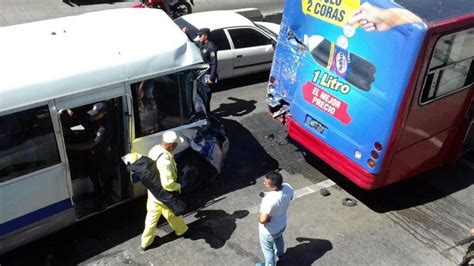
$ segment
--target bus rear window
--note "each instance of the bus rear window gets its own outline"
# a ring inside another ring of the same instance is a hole
[[[473,81],[474,57],[474,28],[462,31],[441,37],[436,44],[424,86],[420,103],[424,104],[455,92],[471,85]]]

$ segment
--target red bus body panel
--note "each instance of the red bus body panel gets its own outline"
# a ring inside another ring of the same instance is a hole
[[[429,30],[422,51],[427,51],[419,55],[409,84],[399,110],[389,143],[386,149],[386,156],[382,163],[384,171],[377,175],[371,174],[323,141],[317,138],[294,121],[291,116],[286,118],[289,136],[363,189],[371,190],[412,177],[449,162],[455,161],[463,144],[464,138],[468,128],[469,122],[465,117],[469,107],[473,103],[474,95],[473,85],[460,91],[434,101],[425,105],[420,105],[419,100],[422,92],[425,74],[429,66],[433,50],[439,37],[445,34],[465,28],[472,27],[474,19],[473,13],[459,17],[428,23]]]
[[[377,183],[380,179],[375,175],[369,173],[346,157],[342,154],[335,150],[326,143],[317,138],[298,124],[289,116],[286,121],[288,129],[288,133],[291,138],[299,143],[314,154],[362,188],[368,190],[375,189],[381,185]]]

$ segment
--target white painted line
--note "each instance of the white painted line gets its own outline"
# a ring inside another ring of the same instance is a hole
[[[330,187],[335,185],[335,183],[331,180],[328,179],[328,180],[323,181],[306,187],[296,190],[294,194],[294,199],[296,199],[312,193],[320,191],[321,189]]]

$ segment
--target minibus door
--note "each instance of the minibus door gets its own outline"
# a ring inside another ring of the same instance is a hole
[[[130,152],[130,122],[131,106],[130,97],[126,95],[124,87],[120,86],[81,96],[56,101],[56,106],[58,111],[67,158],[68,172],[71,184],[70,194],[76,211],[76,217],[80,219],[103,210],[126,200],[130,198],[131,190],[130,176],[121,160],[121,156]]]

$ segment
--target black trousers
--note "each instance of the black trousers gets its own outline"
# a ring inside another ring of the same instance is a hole
[[[115,173],[115,166],[113,162],[113,155],[111,151],[107,151],[103,152],[99,152],[91,153],[90,159],[88,163],[88,172],[94,187],[94,192],[100,200],[106,200],[110,198],[112,193],[113,178]]]
[[[209,113],[210,113],[210,105],[212,94],[212,93],[216,88],[216,84],[208,84],[200,86],[200,93],[199,93],[203,99],[206,108],[206,112]]]

